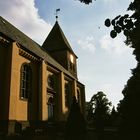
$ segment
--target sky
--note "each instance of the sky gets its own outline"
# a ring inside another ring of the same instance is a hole
[[[122,93],[121,93],[128,80],[131,75],[131,69],[136,68],[136,61],[134,55],[132,55],[133,50],[124,44],[125,37],[122,35],[117,36],[117,38],[113,39],[109,36],[111,29],[104,26],[104,22],[106,18],[113,18],[120,14],[122,15],[127,12],[128,6],[132,0],[93,0],[93,3],[86,5],[81,3],[77,0],[17,0],[0,0],[0,15],[26,34],[27,35],[41,45],[44,41],[55,23],[55,10],[60,8],[60,12],[58,14],[58,22],[69,42],[76,55],[78,56],[78,78],[85,86],[86,97],[86,101],[89,101],[91,97],[99,91],[103,91],[107,96],[108,100],[109,99],[115,107],[123,97]]]

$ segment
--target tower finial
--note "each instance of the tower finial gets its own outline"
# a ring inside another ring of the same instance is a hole
[[[56,18],[56,22],[58,19],[58,13],[60,10],[60,8],[56,9],[56,14],[55,12]]]

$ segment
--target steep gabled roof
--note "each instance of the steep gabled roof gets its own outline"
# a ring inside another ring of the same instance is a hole
[[[44,42],[42,46],[42,48],[49,52],[52,52],[64,50],[68,50],[72,53],[77,57],[73,51],[68,41],[59,25],[57,21],[56,21],[55,25],[53,27],[48,36]]]

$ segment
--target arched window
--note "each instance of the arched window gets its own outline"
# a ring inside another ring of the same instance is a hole
[[[70,94],[69,83],[65,83],[65,106],[68,107],[69,107],[69,100]]]
[[[21,75],[20,88],[20,98],[23,99],[29,99],[30,96],[31,98],[31,94],[32,80],[32,71],[30,66],[28,65],[30,64],[24,63],[21,67],[21,72],[20,70]]]
[[[48,119],[50,120],[54,119],[54,101],[53,97],[50,97],[48,100]]]
[[[77,90],[77,99],[80,106],[81,103],[81,99],[80,94],[80,90]]]
[[[48,88],[52,90],[55,90],[55,84],[54,75],[49,74],[48,77]]]
[[[69,57],[69,67],[72,72],[76,72],[76,63],[75,65],[76,61],[76,60],[73,54],[70,54]]]

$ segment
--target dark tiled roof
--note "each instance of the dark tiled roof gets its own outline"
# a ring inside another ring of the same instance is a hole
[[[41,56],[43,55],[40,48],[39,44],[38,44],[30,38],[27,36],[22,32],[15,27],[7,21],[0,16],[0,32],[8,37],[14,41],[18,42],[19,44],[23,46],[27,49],[31,51],[37,55],[40,56],[41,54]]]
[[[62,50],[69,50],[71,52],[77,57],[73,51],[68,41],[59,25],[57,21],[56,22],[48,36],[44,42],[42,46],[43,48],[49,52],[52,52]]]
[[[41,58],[48,63],[52,65],[58,69],[62,71],[66,74],[75,79],[77,77],[71,76],[73,75],[64,68],[50,56],[47,52],[42,50],[39,44],[38,44],[15,27],[3,18],[0,15],[0,33],[6,36],[12,40],[15,41],[36,55]]]

